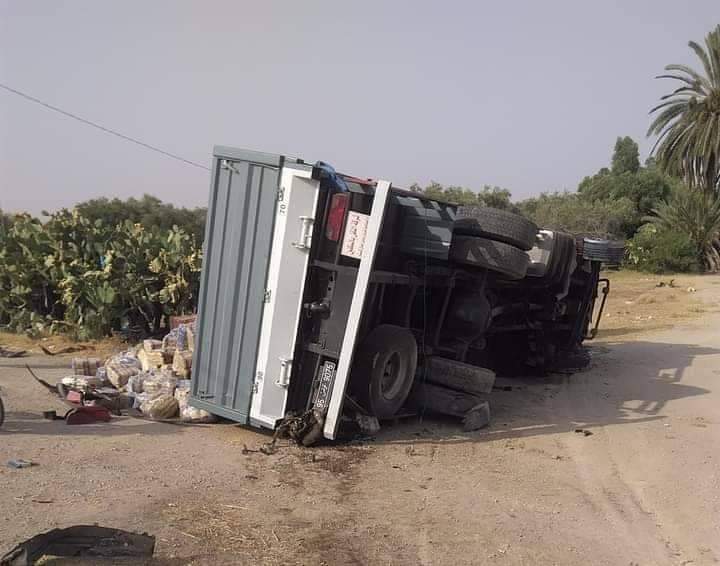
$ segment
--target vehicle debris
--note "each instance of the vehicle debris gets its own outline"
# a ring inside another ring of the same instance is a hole
[[[583,434],[584,436],[588,436],[593,435],[593,432],[589,430],[580,428],[577,428],[573,431],[576,433]]]
[[[39,345],[40,348],[46,355],[53,356],[64,354],[77,352],[89,349],[89,347],[85,345],[77,345],[62,347],[56,350],[52,350],[44,345]]]
[[[145,533],[139,534],[120,529],[89,525],[79,525],[70,527],[51,530],[33,537],[19,544],[0,558],[0,566],[31,566],[44,557],[139,558],[152,556],[155,548],[155,537]]]
[[[36,381],[51,393],[58,394],[57,387],[50,384],[46,381],[38,377],[33,371],[30,366],[26,364],[25,367],[27,370]]]
[[[9,349],[4,347],[0,347],[0,357],[7,358],[17,358],[25,356],[27,350],[19,350]]]
[[[98,405],[80,405],[78,407],[70,409],[65,415],[64,419],[67,425],[74,425],[91,424],[103,422],[109,422],[111,419],[110,411],[105,407]]]
[[[34,462],[22,459],[14,459],[8,461],[7,464],[8,467],[18,469],[27,468],[38,465]]]

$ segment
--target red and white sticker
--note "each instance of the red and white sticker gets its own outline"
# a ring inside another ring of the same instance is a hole
[[[368,215],[353,211],[350,211],[347,218],[341,251],[341,254],[348,257],[352,257],[357,259],[361,259],[362,255],[367,231],[368,223],[370,216]]]

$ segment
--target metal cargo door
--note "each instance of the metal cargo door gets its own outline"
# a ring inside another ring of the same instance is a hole
[[[283,159],[279,156],[216,147],[209,203],[198,313],[198,339],[194,354],[191,405],[244,424],[248,422],[250,402],[255,372],[275,211],[278,196],[279,174]]]
[[[278,420],[284,417],[289,387],[292,377],[293,359],[302,305],[320,182],[312,177],[312,168],[294,164],[282,167],[280,189],[276,211],[270,261],[266,285],[266,291],[250,416],[250,424],[273,429]]]

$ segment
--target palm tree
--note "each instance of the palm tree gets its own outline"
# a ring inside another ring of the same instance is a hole
[[[706,270],[716,272],[720,270],[720,257],[717,244],[717,235],[720,230],[720,198],[711,192],[689,189],[680,187],[674,190],[668,202],[662,202],[652,211],[654,215],[646,219],[661,228],[686,234],[695,245]]]
[[[651,114],[657,112],[647,134],[659,136],[653,150],[659,165],[668,173],[682,177],[690,187],[707,191],[720,192],[720,24],[705,37],[705,48],[693,41],[688,44],[701,61],[704,75],[685,65],[674,64],[664,67],[670,73],[656,77],[673,79],[682,83],[677,89],[661,98],[662,102],[651,110]]]

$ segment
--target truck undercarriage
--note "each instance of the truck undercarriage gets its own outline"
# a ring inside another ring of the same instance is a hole
[[[340,435],[342,422],[354,422],[358,415],[382,419],[417,408],[429,394],[440,395],[438,384],[477,393],[489,392],[486,375],[550,371],[577,353],[584,339],[593,336],[592,315],[601,282],[603,304],[610,284],[600,278],[601,263],[617,261],[623,247],[539,229],[529,220],[503,210],[458,206],[392,187],[390,183],[342,176],[325,164],[307,165],[304,161],[216,147],[199,315],[201,340],[193,366],[199,370],[193,386],[192,404],[237,421],[271,429],[288,424],[288,416],[304,415],[293,436],[306,444]],[[434,386],[423,390],[429,375]]]

